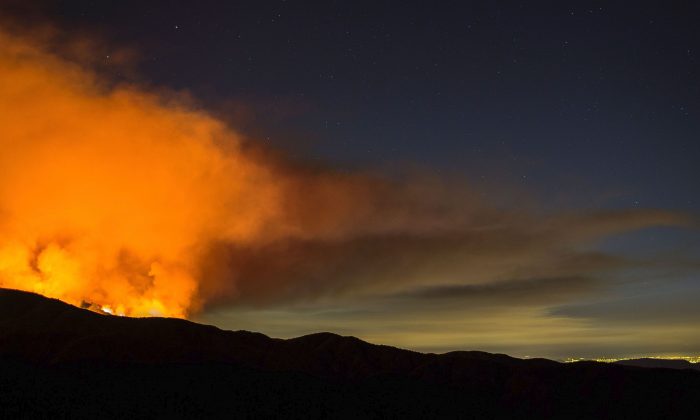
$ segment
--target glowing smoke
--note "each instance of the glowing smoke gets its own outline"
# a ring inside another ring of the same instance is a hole
[[[89,70],[51,54],[35,43],[0,32],[0,209],[0,286],[29,290],[77,304],[89,302],[120,314],[184,316],[198,307],[202,259],[213,244],[227,243],[245,247],[261,246],[283,238],[333,238],[347,235],[348,231],[401,229],[410,219],[400,212],[374,220],[383,205],[376,199],[384,194],[382,183],[361,175],[341,175],[323,171],[295,168],[257,152],[245,151],[239,136],[217,120],[184,104],[128,86],[110,87]]]
[[[484,211],[473,198],[438,183],[411,183],[401,187],[363,174],[347,175],[295,166],[246,147],[239,136],[222,122],[183,103],[130,86],[110,86],[87,69],[50,53],[38,43],[0,33],[0,286],[33,291],[78,305],[86,301],[118,314],[186,316],[210,299],[253,296],[309,294],[311,289],[347,287],[333,282],[354,276],[347,284],[379,284],[388,279],[407,284],[436,279],[445,271],[462,272],[468,266],[473,277],[489,281],[507,274],[499,267],[547,266],[553,253],[549,243],[565,244],[618,231],[660,223],[676,223],[677,216],[659,213],[643,214],[619,225],[626,215],[588,220],[564,236],[571,224],[543,224],[544,232],[533,230],[534,225],[524,214]],[[366,266],[375,271],[372,276],[356,271]],[[424,259],[445,254],[442,263]],[[388,270],[378,259],[391,260]]]
[[[53,56],[30,44],[0,33],[0,150],[0,285],[30,290],[75,303],[86,301],[113,307],[117,312],[136,315],[159,314],[183,317],[193,306],[197,288],[195,274],[197,258],[207,242],[218,238],[245,243],[259,237],[280,210],[279,189],[267,170],[241,152],[239,139],[218,121],[174,103],[164,104],[162,99],[128,87],[109,89],[99,85],[93,74]],[[227,151],[216,144],[226,142]]]

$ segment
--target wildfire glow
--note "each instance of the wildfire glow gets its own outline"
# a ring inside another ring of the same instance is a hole
[[[185,317],[211,300],[236,298],[242,290],[256,297],[306,290],[287,284],[299,253],[291,252],[287,261],[277,253],[280,267],[255,261],[256,251],[274,244],[279,251],[290,241],[339,241],[369,234],[429,232],[468,217],[469,212],[457,205],[451,214],[441,207],[434,212],[423,188],[410,183],[404,191],[365,173],[343,173],[295,164],[245,142],[223,122],[175,97],[172,93],[153,93],[131,85],[114,85],[86,67],[52,53],[49,44],[9,34],[0,30],[0,287],[32,291],[77,305],[119,315]],[[223,246],[229,252],[238,252],[233,259],[216,252]],[[304,269],[323,271],[323,264]]]
[[[91,72],[52,55],[39,46],[0,32],[0,233],[0,286],[37,292],[78,305],[87,302],[102,307],[105,312],[136,316],[183,316],[197,307],[198,262],[207,244],[218,239],[243,243],[258,241],[279,212],[280,200],[279,188],[267,168],[243,153],[238,136],[212,117],[131,87],[106,88]]]
[[[58,56],[49,44],[11,35],[0,28],[0,286],[35,292],[80,306],[116,315],[185,317],[207,304],[230,303],[233,298],[250,305],[351,293],[379,292],[388,294],[463,281],[475,284],[497,283],[506,279],[568,279],[588,276],[602,268],[600,260],[573,250],[577,245],[612,234],[646,227],[687,223],[684,215],[659,211],[643,211],[559,216],[540,219],[523,210],[509,211],[491,208],[481,195],[470,192],[462,183],[411,175],[401,181],[365,172],[345,172],[290,162],[243,140],[222,121],[167,94],[105,80],[86,67]]]

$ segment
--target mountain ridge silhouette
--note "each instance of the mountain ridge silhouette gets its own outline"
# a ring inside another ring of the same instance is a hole
[[[462,418],[466,417],[489,418],[544,417],[557,418],[684,418],[696,413],[700,394],[700,372],[689,370],[655,369],[591,362],[565,364],[545,359],[523,359],[477,351],[460,351],[441,354],[423,353],[367,343],[359,339],[325,332],[284,340],[249,331],[229,331],[180,319],[162,318],[131,318],[99,314],[27,292],[0,288],[0,406],[15,418],[51,417],[60,416],[78,418],[97,416],[115,418],[151,416],[175,418],[216,417],[353,418]]]

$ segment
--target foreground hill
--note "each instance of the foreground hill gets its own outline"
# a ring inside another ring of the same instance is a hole
[[[480,352],[454,352],[440,355],[426,354],[366,343],[356,338],[320,333],[288,340],[273,339],[262,334],[243,331],[227,331],[178,319],[150,318],[136,319],[102,315],[29,293],[0,288],[0,406],[7,418],[66,417],[134,418],[143,417],[182,418],[219,417],[231,418],[266,417],[305,418],[502,418],[525,417],[590,418],[691,418],[697,415],[700,398],[700,372],[689,370],[651,369],[589,362],[564,364],[542,359],[525,360]]]

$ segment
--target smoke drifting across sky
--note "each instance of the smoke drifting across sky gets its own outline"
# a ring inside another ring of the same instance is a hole
[[[397,313],[426,304],[448,306],[477,301],[492,312],[506,301],[510,305],[567,301],[605,286],[605,275],[631,266],[631,261],[592,250],[590,245],[607,236],[653,226],[683,225],[689,221],[683,214],[654,210],[547,213],[495,206],[460,180],[444,180],[425,174],[390,178],[370,172],[347,172],[292,162],[245,139],[230,126],[178,95],[103,78],[86,64],[55,53],[50,42],[2,31],[0,42],[0,286],[34,291],[76,304],[87,302],[127,315],[191,316],[202,310],[233,306],[269,309],[298,302],[390,301]]]

